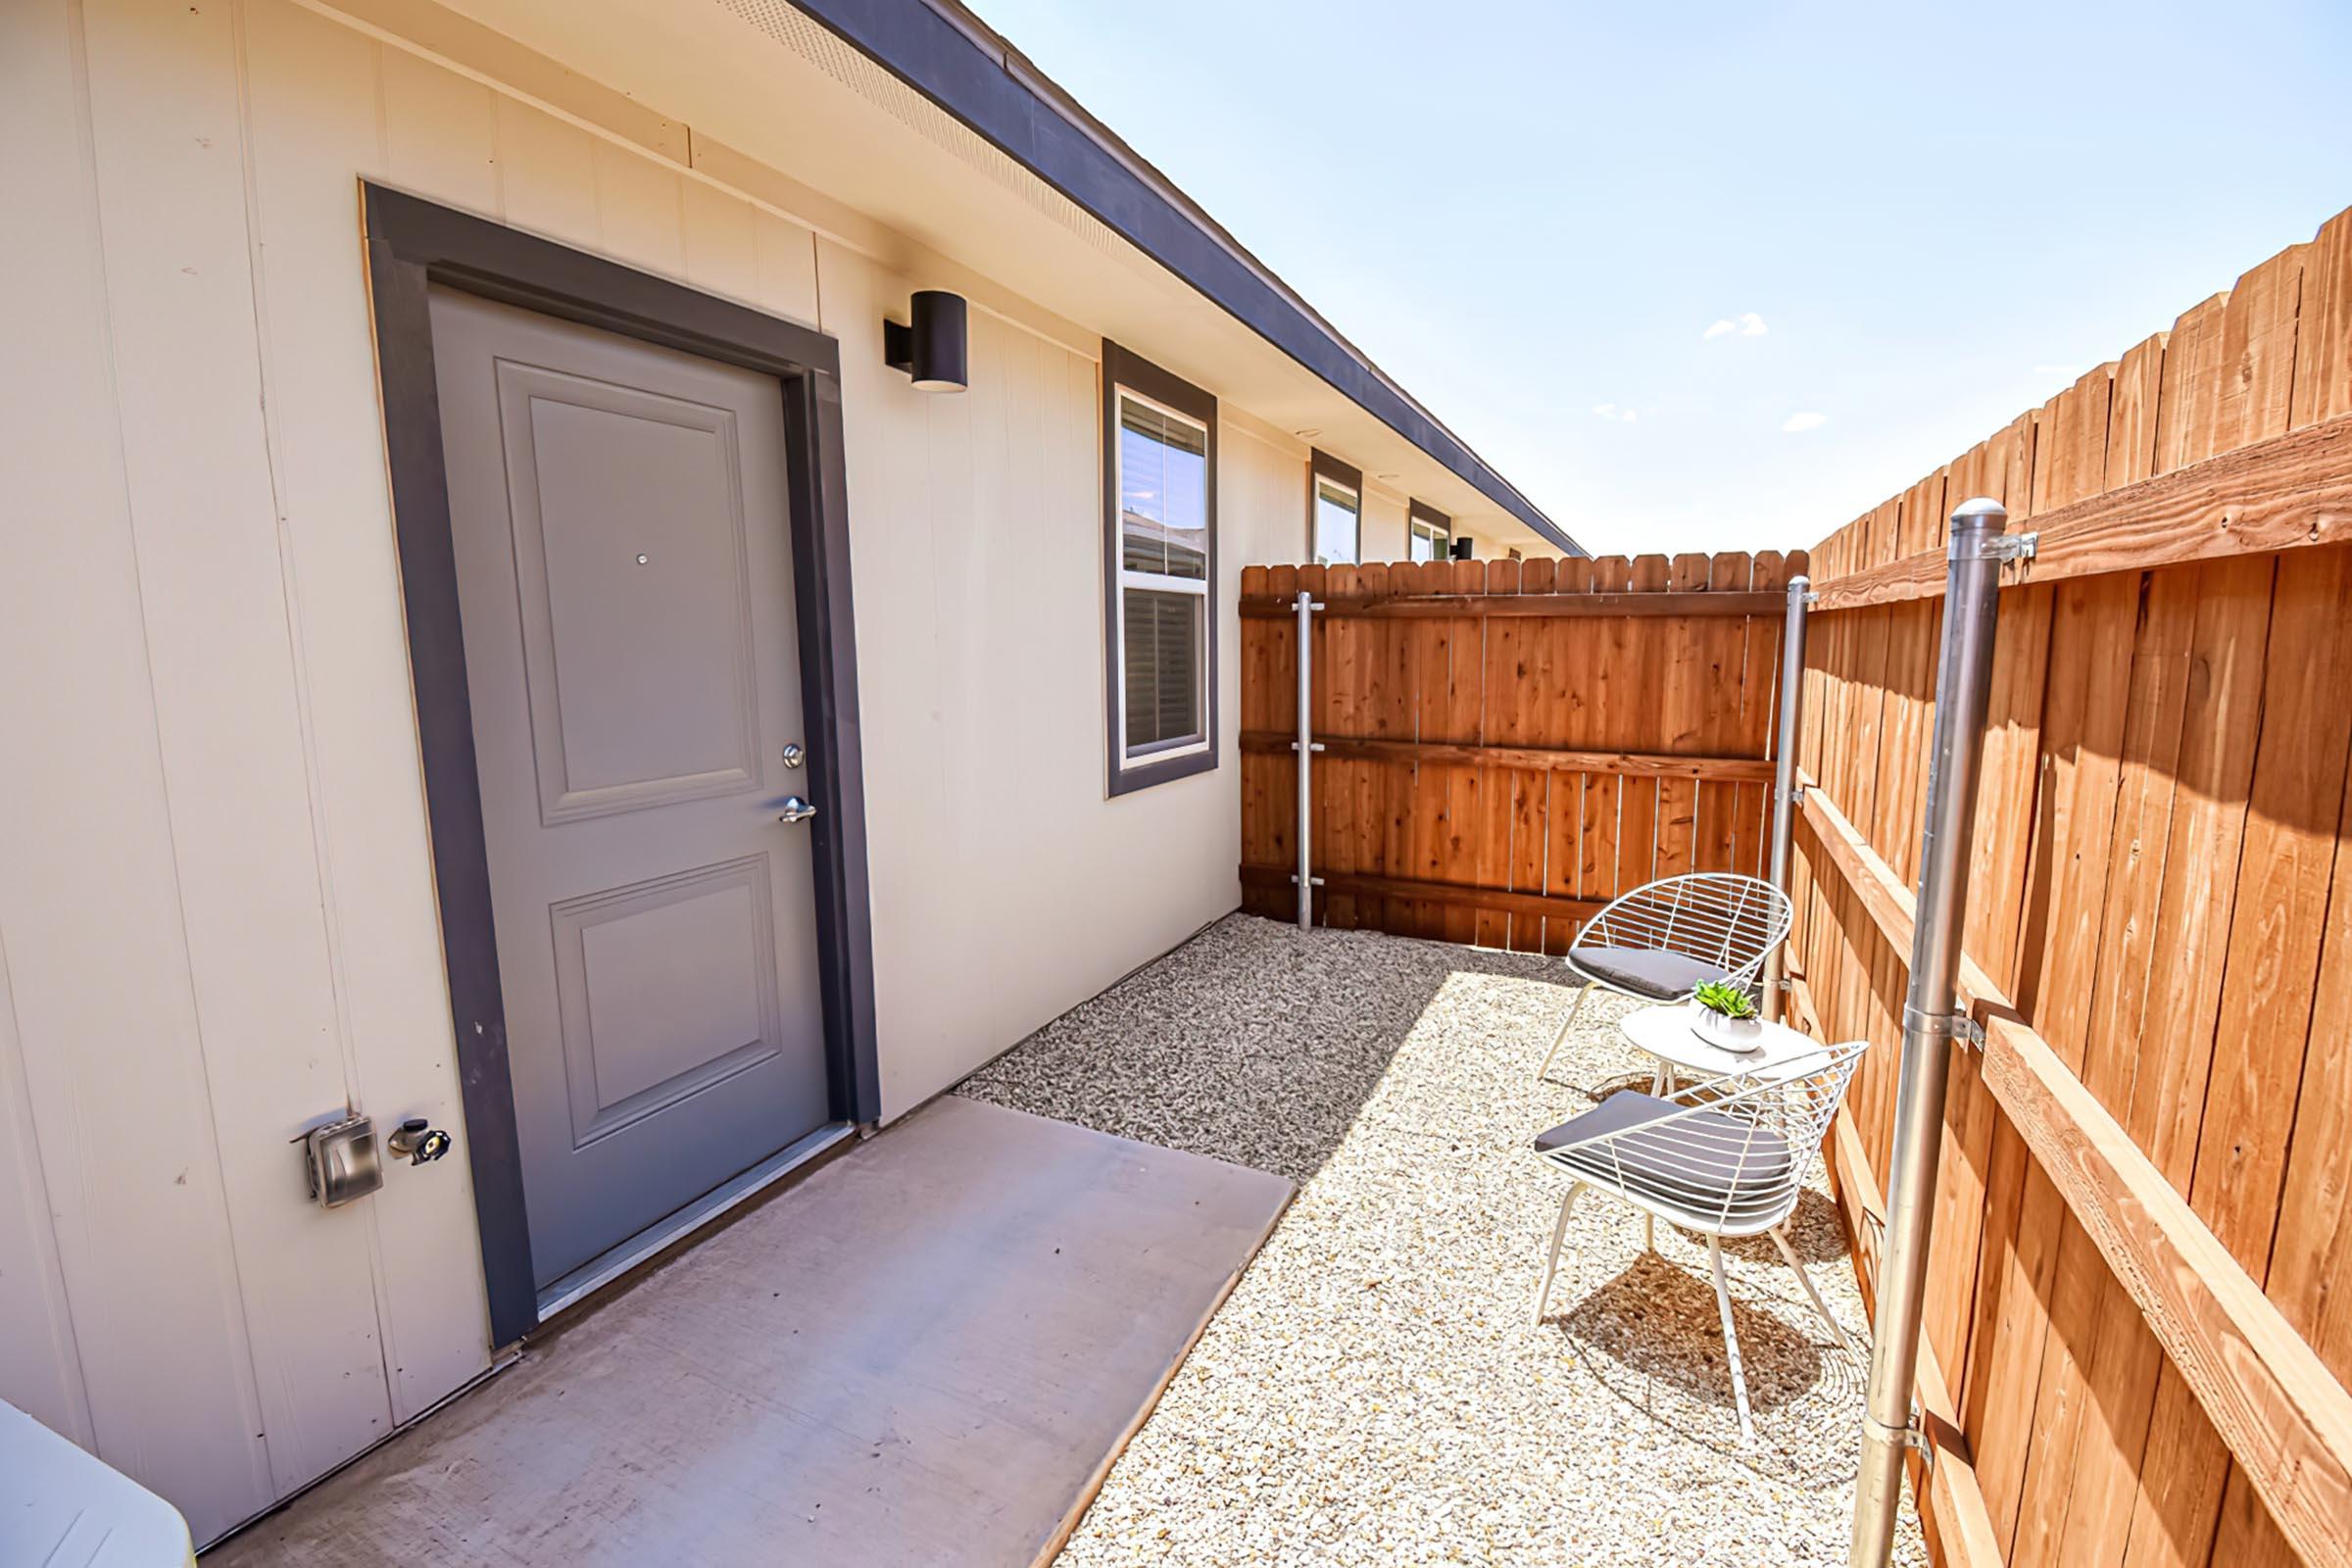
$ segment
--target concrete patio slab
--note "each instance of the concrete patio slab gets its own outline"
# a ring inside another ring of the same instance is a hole
[[[517,1565],[801,1563],[1025,1565],[1052,1554],[1292,1197],[1287,1179],[996,1106],[948,1098],[913,1115],[674,1259],[525,1355],[523,1361],[206,1556],[213,1568],[356,1568],[436,1561]]]

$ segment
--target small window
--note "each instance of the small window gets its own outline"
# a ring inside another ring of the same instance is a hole
[[[1409,505],[1409,560],[1418,563],[1446,560],[1451,552],[1452,535],[1449,517],[1415,499]]]
[[[1109,792],[1114,795],[1214,767],[1215,404],[1213,398],[1109,343],[1104,343],[1104,395],[1108,663]]]
[[[1310,461],[1310,555],[1317,564],[1354,564],[1360,561],[1362,480],[1360,470],[1315,449]]]

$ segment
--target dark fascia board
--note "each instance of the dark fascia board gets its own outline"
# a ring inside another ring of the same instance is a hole
[[[1589,553],[1370,362],[1188,198],[974,16],[949,0],[794,0],[795,4],[1315,374],[1484,494],[1540,536],[1573,556]]]

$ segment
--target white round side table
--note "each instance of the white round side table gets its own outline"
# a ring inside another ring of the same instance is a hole
[[[1619,1028],[1628,1042],[1657,1060],[1651,1093],[1665,1094],[1677,1069],[1707,1077],[1738,1073],[1768,1080],[1808,1057],[1817,1056],[1823,1048],[1809,1037],[1779,1023],[1764,1023],[1755,1049],[1743,1052],[1732,1051],[1701,1038],[1694,1031],[1698,1009],[1693,1003],[1655,1005],[1639,1009],[1624,1017]]]

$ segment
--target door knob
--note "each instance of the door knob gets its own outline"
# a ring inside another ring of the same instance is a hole
[[[794,794],[787,798],[778,820],[786,824],[802,822],[817,814],[813,804]]]

